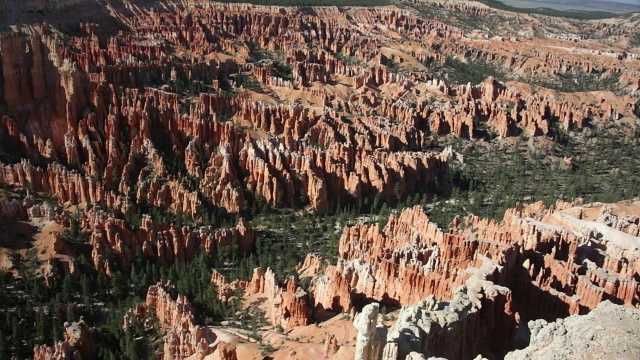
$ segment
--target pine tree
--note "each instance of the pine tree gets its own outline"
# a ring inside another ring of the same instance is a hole
[[[136,265],[134,264],[131,265],[130,276],[131,284],[132,284],[134,288],[138,288],[140,284],[140,280],[137,273]]]
[[[100,293],[100,294],[104,294],[109,288],[109,281],[105,274],[103,272],[99,272],[97,279],[97,286]]]
[[[12,321],[12,334],[11,338],[12,342],[12,346],[14,350],[14,355],[20,354],[22,350],[23,344],[24,335],[22,327],[18,322],[17,318],[13,316]]]
[[[51,318],[52,335],[54,343],[62,339],[61,327],[61,323],[58,317],[59,304],[55,298],[49,305],[49,311]]]
[[[71,275],[67,272],[66,271],[63,282],[63,287],[62,291],[64,300],[69,303],[73,301],[74,297],[75,290],[74,289],[74,283]]]
[[[6,289],[5,273],[2,271],[0,271],[0,289]],[[5,291],[0,291],[0,304],[3,304],[1,305],[6,306],[7,299],[8,297]]]
[[[67,306],[67,322],[71,323],[77,321],[78,319],[76,313],[75,305],[71,304]]]
[[[45,330],[46,328],[44,315],[41,308],[36,313],[36,321],[35,325],[36,335],[38,342],[44,342],[45,336]]]
[[[86,305],[91,305],[92,301],[92,292],[90,282],[88,277],[84,273],[82,276],[81,284],[82,288],[83,300]]]
[[[382,206],[379,213],[378,220],[378,225],[381,230],[383,229],[386,224],[388,220],[389,214],[389,210],[387,205],[385,201]]]
[[[115,299],[119,302],[126,298],[128,294],[127,284],[124,276],[120,272],[116,272],[112,277],[111,285],[111,292]]]
[[[3,331],[0,331],[0,360],[8,360],[9,356],[8,352],[9,350],[5,342],[5,335]]]

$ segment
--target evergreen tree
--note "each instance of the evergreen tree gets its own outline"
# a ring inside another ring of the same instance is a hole
[[[67,307],[67,322],[70,323],[77,321],[78,319],[76,312],[75,305],[73,304],[69,304]]]
[[[383,229],[386,224],[387,223],[390,212],[386,202],[382,204],[378,217],[378,225],[381,230]]]
[[[52,336],[54,342],[62,340],[62,333],[61,329],[62,325],[58,316],[59,305],[55,299],[49,307],[49,310],[51,318],[51,322]]]
[[[9,353],[8,355],[9,350],[6,344],[6,342],[5,335],[3,331],[0,331],[0,360],[9,360]]]
[[[24,333],[23,328],[16,317],[13,317],[11,322],[12,332],[11,338],[12,340],[12,346],[14,350],[14,355],[19,355],[23,353],[23,349],[24,345],[23,343],[24,337]]]
[[[45,323],[45,319],[44,314],[40,308],[36,313],[36,319],[35,326],[37,341],[43,343],[46,337],[45,334],[45,330],[47,327]]]
[[[65,272],[65,276],[64,276],[62,293],[64,301],[69,303],[73,301],[74,297],[75,290],[74,287],[74,282],[69,272]]]
[[[109,281],[105,274],[101,272],[99,272],[97,279],[97,289],[99,293],[100,294],[104,294],[108,291],[109,287]]]
[[[91,290],[91,286],[90,282],[89,277],[84,274],[82,275],[81,284],[82,288],[83,300],[86,305],[91,305],[92,301],[92,295],[93,291]]]
[[[128,294],[128,287],[124,276],[121,272],[117,272],[112,276],[111,285],[111,290],[112,294],[117,301],[122,301],[120,300],[125,299]]]

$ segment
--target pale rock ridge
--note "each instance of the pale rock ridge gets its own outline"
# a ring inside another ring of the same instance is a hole
[[[640,338],[638,331],[638,324],[640,324],[640,309],[625,308],[607,301],[603,301],[587,315],[575,315],[549,323],[542,319],[529,322],[528,326],[531,332],[530,344],[526,348],[508,353],[504,359],[513,360],[538,358],[589,359],[635,359],[640,357]]]
[[[386,336],[386,329],[383,327],[376,327],[379,310],[379,304],[373,303],[365,306],[359,314],[355,318],[353,323],[358,333],[356,343],[355,360],[380,360],[382,353],[384,340]]]
[[[509,349],[515,336],[516,319],[511,307],[511,291],[486,279],[494,278],[500,267],[490,260],[485,258],[483,267],[477,269],[473,268],[468,270],[471,274],[465,285],[453,289],[453,298],[447,302],[437,301],[433,295],[418,304],[403,306],[396,321],[389,330],[382,359],[389,360],[401,360],[410,359],[416,356],[413,352],[423,354],[427,357],[436,356],[451,359],[472,359],[478,354],[495,354],[501,349]]]

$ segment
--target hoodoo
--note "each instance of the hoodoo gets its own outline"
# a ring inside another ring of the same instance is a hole
[[[208,1],[94,0],[0,0],[0,302],[0,359],[162,359],[166,360],[323,359],[401,360],[448,359],[638,358],[640,255],[640,46],[638,5],[617,3],[577,4],[526,9],[495,2],[456,0],[265,0],[242,3]]]

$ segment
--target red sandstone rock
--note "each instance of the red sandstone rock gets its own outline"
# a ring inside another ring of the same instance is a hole
[[[409,359],[411,353],[455,359],[472,359],[478,354],[490,357],[511,347],[516,331],[516,317],[512,310],[512,297],[509,289],[499,286],[485,279],[493,278],[499,267],[489,259],[481,267],[469,269],[471,274],[465,285],[454,289],[452,298],[444,303],[440,303],[432,296],[417,304],[405,306],[399,311],[398,318],[392,326],[382,344],[375,344],[376,348],[383,347],[382,359]],[[451,342],[459,341],[457,346],[451,346]]]
[[[164,337],[163,358],[181,360],[195,355],[199,359],[203,359],[209,354],[213,352],[212,346],[217,336],[208,328],[199,326],[194,323],[194,316],[191,304],[183,295],[179,294],[175,300],[168,292],[163,284],[150,286],[146,299],[146,302],[129,311],[124,317],[124,329],[134,318],[144,319],[148,311],[152,311],[154,316],[159,319],[160,329]],[[220,355],[224,354],[230,358],[236,352],[222,345],[223,351],[217,351]]]
[[[45,345],[36,346],[34,349],[34,360],[55,360],[74,359],[90,357],[95,353],[95,346],[93,338],[94,329],[90,329],[82,319],[79,323],[65,324],[64,340],[56,342],[52,348]]]
[[[541,202],[508,210],[501,224],[470,216],[458,228],[445,233],[429,220],[420,208],[406,209],[398,217],[391,215],[387,226],[381,231],[376,225],[370,226],[359,224],[345,230],[340,241],[340,258],[335,266],[327,266],[312,282],[315,305],[328,309],[350,309],[356,296],[363,296],[378,301],[394,301],[403,304],[416,303],[430,295],[446,300],[453,288],[465,283],[470,276],[466,269],[480,266],[482,258],[488,257],[504,268],[492,279],[497,285],[508,286],[524,306],[532,305],[532,316],[554,317],[580,313],[593,308],[604,299],[613,298],[630,307],[640,302],[637,280],[639,260],[628,252],[640,244],[638,237],[607,226],[612,221],[605,216],[604,223],[590,222],[573,217],[574,208],[559,203],[557,209],[545,209]],[[602,250],[588,250],[579,244],[596,241],[602,243]],[[625,258],[625,264],[619,263],[619,258]],[[604,236],[604,241],[593,237]],[[585,258],[581,264],[576,262]]]
[[[340,347],[337,340],[333,334],[328,334],[328,332],[325,336],[324,348],[324,352],[326,357],[329,357],[333,355],[337,352]]]
[[[294,327],[307,325],[309,320],[308,309],[308,300],[307,293],[297,286],[293,279],[286,280],[282,286],[278,283],[272,270],[268,268],[265,273],[261,268],[256,268],[250,282],[236,281],[228,284],[222,275],[214,271],[212,275],[212,284],[216,286],[218,290],[218,297],[226,301],[230,300],[234,293],[236,288],[242,288],[245,292],[245,296],[251,296],[257,294],[263,294],[267,300],[269,310],[267,314],[273,326],[279,326],[286,330]]]
[[[147,11],[147,5],[137,3],[118,15],[117,4],[108,4],[122,23],[117,33],[102,23],[81,23],[72,37],[63,37],[49,25],[33,25],[29,34],[6,33],[0,38],[0,134],[3,146],[12,150],[21,162],[0,165],[0,183],[50,194],[63,204],[88,209],[81,221],[84,230],[91,230],[92,259],[97,269],[109,273],[110,261],[120,261],[126,267],[138,250],[166,265],[237,242],[244,252],[252,248],[253,228],[243,220],[232,230],[169,224],[143,216],[141,227],[127,225],[123,218],[144,207],[188,215],[197,222],[209,213],[240,213],[251,198],[262,198],[272,207],[304,198],[317,212],[325,212],[332,201],[380,197],[391,202],[400,194],[423,192],[447,175],[449,155],[422,152],[432,134],[474,138],[484,127],[504,138],[523,132],[531,136],[549,135],[556,122],[565,129],[586,127],[587,120],[604,123],[634,116],[635,98],[602,92],[567,94],[488,79],[479,84],[455,85],[434,77],[422,63],[442,63],[452,55],[468,61],[484,61],[512,75],[541,77],[550,81],[576,71],[608,77],[620,75],[622,89],[639,89],[637,54],[588,48],[606,43],[569,34],[548,34],[545,40],[513,35],[479,41],[473,33],[441,22],[419,18],[412,12],[391,8],[306,11],[232,4]],[[442,231],[417,207],[392,216],[384,230],[362,224],[346,229],[341,239],[339,263],[325,268],[320,259],[309,258],[298,270],[307,276],[320,272],[313,284],[315,305],[330,309],[351,309],[360,297],[402,304],[419,302],[429,295],[450,300],[454,288],[470,281],[469,269],[479,267],[488,257],[498,266],[489,279],[514,290],[482,298],[482,315],[494,320],[510,312],[511,294],[535,316],[553,317],[583,312],[605,299],[637,306],[640,266],[634,245],[639,223],[634,217],[602,211],[600,221],[584,220],[584,211],[574,215],[560,202],[553,210],[536,204],[509,210],[500,224],[471,216],[457,222],[454,230]],[[272,324],[290,328],[308,323],[307,298],[291,279],[281,285],[269,270],[256,272],[252,281],[227,283],[217,272],[211,277],[222,298],[230,298],[238,286],[250,293],[266,295]],[[161,287],[150,291],[151,303],[164,307],[167,357],[204,352],[208,342],[194,343],[184,299],[172,300]],[[62,215],[44,205],[0,199],[2,214],[69,222]],[[636,29],[621,19],[620,24],[592,21],[594,36],[619,43]],[[16,4],[0,1],[0,9],[57,10],[83,5],[66,0],[51,4],[29,0]],[[495,10],[473,5],[427,0],[428,5],[483,17]],[[278,62],[291,67],[291,74],[282,74],[275,61],[253,62],[249,41],[278,56]],[[235,98],[221,92],[184,95],[184,82],[239,92]],[[456,337],[497,329],[465,317]],[[239,85],[240,73],[256,78],[263,95]],[[61,342],[54,350],[42,348],[37,354],[65,354],[75,350]],[[444,349],[446,334],[429,343],[430,349]],[[537,17],[526,17],[529,28],[543,28]],[[497,323],[510,331],[510,320]]]
[[[217,357],[216,359],[223,360],[238,360],[236,352],[236,347],[232,345],[225,343],[227,342],[220,341],[217,346],[216,351],[215,353]]]
[[[136,201],[152,200],[150,205],[197,214],[204,203],[236,213],[245,207],[243,187],[273,205],[301,196],[308,197],[313,208],[324,212],[329,198],[351,195],[360,198],[380,191],[390,198],[391,182],[403,179],[402,173],[386,178],[377,168],[388,166],[373,150],[380,148],[392,151],[422,148],[426,134],[452,134],[472,138],[477,125],[484,122],[500,136],[512,136],[520,128],[533,135],[547,134],[554,115],[565,128],[585,126],[587,116],[605,121],[633,112],[635,104],[631,98],[603,105],[522,92],[489,79],[480,85],[451,87],[419,70],[403,76],[382,65],[369,68],[346,64],[327,51],[295,48],[291,43],[320,42],[332,50],[367,60],[405,62],[402,56],[383,54],[376,46],[378,39],[356,36],[340,12],[336,23],[327,23],[320,17],[294,12],[279,15],[262,8],[249,18],[243,7],[223,6],[178,13],[174,16],[163,12],[132,13],[130,27],[120,38],[108,37],[98,24],[82,24],[80,35],[75,38],[79,51],[73,51],[45,26],[28,40],[8,34],[3,42],[2,95],[10,109],[15,110],[46,98],[49,104],[44,123],[33,114],[11,118],[4,115],[2,125],[7,131],[8,141],[39,166],[44,159],[79,168],[80,174],[49,166],[65,178],[62,184],[50,181],[52,174],[36,179],[39,190],[49,190],[62,201],[74,203],[106,202],[109,207],[118,205],[136,189]],[[293,65],[295,81],[329,107],[320,113],[303,105],[273,105],[242,97],[231,99],[215,94],[202,94],[189,103],[176,94],[149,88],[138,90],[154,71],[167,81],[183,72],[188,78],[215,77],[218,72],[252,72],[259,82],[267,85],[273,82],[274,64],[240,64],[192,58],[183,64],[171,64],[171,52],[188,46],[194,54],[232,50],[231,41],[218,33],[208,38],[200,27],[191,25],[196,21],[220,27],[234,36],[249,34],[264,48],[283,51],[286,62]],[[379,9],[369,14],[358,13],[358,21],[365,25],[386,24],[408,36],[412,44],[423,38],[433,41],[464,39],[463,31],[438,22],[420,19],[404,11]],[[200,179],[199,195],[170,180],[164,187],[144,179],[151,172],[170,179],[181,175],[167,169],[172,160],[165,151],[181,159],[189,176]],[[216,121],[222,117],[241,119],[271,135],[282,135],[290,140],[258,144],[264,153],[252,154],[244,131],[230,123]],[[500,63],[502,56],[458,41],[439,43],[445,51]],[[309,83],[327,83],[330,77],[354,78],[354,85],[347,98],[305,86]],[[426,105],[417,87],[422,83],[454,101],[440,106]],[[534,71],[556,72],[570,60],[552,54],[538,53],[548,64]],[[570,64],[597,72],[615,71],[620,65],[595,66],[590,59]],[[134,38],[159,33],[167,39],[167,46],[138,43]],[[350,126],[335,111],[344,108],[368,116],[356,119]],[[399,101],[368,90],[385,87],[405,93]],[[303,23],[310,28],[308,35],[293,36],[290,30]],[[310,142],[322,145],[341,143],[340,147],[319,151],[309,148]],[[149,166],[135,179],[136,163],[146,156]],[[411,50],[412,56],[420,60],[431,56]],[[46,65],[44,52],[51,54],[53,66]],[[88,176],[104,178],[104,184],[95,184]],[[369,116],[378,113],[396,123]],[[511,59],[508,63],[515,67],[523,61]],[[140,67],[137,59],[145,59],[150,63]],[[410,186],[400,186],[405,191],[417,191]],[[486,14],[486,9],[474,9],[478,14]],[[19,55],[25,47],[34,51]],[[4,91],[19,85],[20,91]],[[394,166],[399,169],[408,165],[402,162]],[[416,97],[416,101],[405,101],[404,97]]]
[[[236,227],[229,229],[212,229],[208,227],[204,227],[190,231],[185,227],[181,228],[173,224],[155,222],[147,215],[143,215],[141,227],[134,231],[125,226],[125,221],[113,217],[101,209],[95,207],[87,212],[86,222],[92,233],[90,243],[93,247],[92,256],[96,269],[107,272],[109,260],[107,254],[118,257],[121,263],[126,266],[130,264],[139,248],[144,255],[158,259],[162,264],[171,265],[176,261],[190,259],[201,252],[212,255],[216,253],[220,248],[233,244],[238,244],[240,250],[244,253],[248,252],[253,245],[253,227],[241,217]]]

